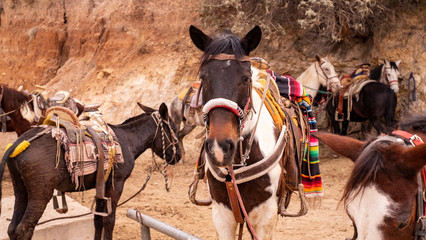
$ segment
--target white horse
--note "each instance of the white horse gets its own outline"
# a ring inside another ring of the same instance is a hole
[[[389,86],[395,93],[399,93],[399,89],[398,80],[400,76],[399,66],[401,62],[401,59],[396,62],[384,60],[384,64],[382,64],[375,68],[371,70],[370,75],[369,74],[370,79],[376,80]]]
[[[307,68],[296,80],[304,86],[306,93],[310,94],[314,99],[317,94],[321,85],[327,86],[327,89],[331,89],[332,92],[335,93],[339,92],[341,90],[342,86],[333,66],[327,57],[320,57],[316,54],[315,59],[316,61]]]

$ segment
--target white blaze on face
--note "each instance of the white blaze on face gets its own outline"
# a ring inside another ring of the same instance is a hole
[[[21,114],[25,120],[26,119],[28,121],[33,124],[34,123],[35,115],[33,111],[31,111],[30,106],[29,108],[28,103],[25,103],[20,109]]]
[[[215,140],[212,147],[212,151],[218,162],[222,163],[224,158],[223,150],[222,149],[219,145],[217,141],[218,140]]]
[[[358,236],[358,240],[379,240],[383,239],[382,233],[379,229],[380,225],[383,224],[384,218],[386,215],[390,215],[390,207],[391,200],[389,196],[378,190],[376,186],[370,185],[364,189],[364,192],[359,193],[353,200],[346,205],[347,212],[352,218],[357,228]]]

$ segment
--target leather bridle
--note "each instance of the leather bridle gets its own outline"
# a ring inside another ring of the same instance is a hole
[[[322,61],[321,63],[318,62],[315,63],[315,69],[317,74],[317,78],[320,77],[321,77],[326,80],[327,85],[327,89],[329,89],[330,82],[331,83],[340,83],[340,81],[337,75],[335,75],[330,77],[325,73],[323,68],[322,67],[323,64],[327,62],[326,61]],[[322,75],[320,74],[319,73],[318,68],[319,66],[320,71],[321,70]],[[318,67],[317,67],[317,63],[318,63],[318,66]],[[337,80],[332,80],[335,79]]]

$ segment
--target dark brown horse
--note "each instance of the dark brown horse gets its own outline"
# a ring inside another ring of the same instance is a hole
[[[34,115],[32,114],[33,110],[33,106],[28,103],[32,100],[32,96],[22,91],[18,91],[14,89],[8,87],[4,85],[0,85],[0,108],[5,112],[1,115],[5,117],[7,116],[10,120],[7,121],[7,131],[15,131],[17,134],[19,136],[29,129],[34,123],[32,120]],[[2,122],[6,119],[4,117],[3,120],[0,119]]]
[[[75,184],[71,178],[64,160],[64,149],[60,148],[60,161],[56,168],[57,142],[50,134],[44,134],[32,140],[28,148],[15,157],[9,157],[20,143],[33,137],[46,128],[40,127],[33,127],[18,138],[14,144],[4,154],[0,167],[0,178],[1,180],[6,162],[11,175],[15,194],[15,203],[13,217],[8,229],[10,239],[31,239],[34,229],[53,193],[54,189],[64,192],[71,192],[78,191]],[[176,127],[169,117],[167,106],[163,103],[158,111],[138,104],[146,113],[131,118],[119,125],[109,125],[116,135],[121,146],[124,163],[118,163],[114,168],[114,175],[109,177],[105,186],[105,196],[111,198],[112,208],[112,213],[105,217],[95,215],[94,219],[95,229],[95,239],[101,239],[102,235],[107,239],[113,239],[113,230],[115,222],[116,207],[122,193],[125,181],[130,175],[135,165],[135,161],[146,149],[150,148],[159,156],[163,158],[170,164],[174,164],[181,159],[181,151],[177,144],[177,140],[175,136]],[[79,179],[87,190],[96,186],[96,172]],[[96,212],[106,212],[104,201],[100,201],[96,208]]]
[[[242,225],[240,213],[246,221],[253,238],[266,240],[273,239],[279,211],[279,197],[281,193],[283,180],[283,171],[280,165],[286,142],[286,125],[280,131],[266,108],[260,111],[263,104],[262,97],[256,92],[255,87],[260,87],[252,81],[249,53],[257,47],[261,39],[261,29],[257,26],[252,29],[241,39],[227,31],[212,38],[192,25],[189,30],[191,38],[196,47],[203,51],[200,70],[203,111],[205,115],[206,137],[200,159],[200,165],[205,163],[206,175],[212,202],[212,215],[218,238],[222,240],[234,240],[238,223]]]
[[[315,136],[339,154],[349,158],[355,163],[344,190],[342,199],[347,213],[352,221],[355,229],[354,239],[366,240],[371,239],[378,240],[382,239],[391,240],[422,239],[417,237],[425,235],[424,214],[424,188],[421,180],[424,176],[422,171],[426,163],[426,146],[421,139],[426,140],[426,113],[406,119],[400,122],[400,131],[395,131],[387,136],[381,136],[366,142],[347,137],[326,133],[316,133]],[[416,201],[416,194],[418,198],[419,202]],[[421,225],[416,225],[418,220]]]

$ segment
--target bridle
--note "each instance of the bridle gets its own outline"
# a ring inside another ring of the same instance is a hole
[[[390,70],[395,68],[383,66],[383,72],[382,70],[383,74],[381,75],[383,75],[388,85],[395,84],[396,82],[396,84],[398,83],[398,79],[394,80],[389,80],[386,73],[386,70]]]
[[[321,63],[318,62],[315,63],[315,68],[317,75],[317,80],[320,76],[321,77],[326,80],[327,85],[327,89],[329,89],[330,82],[331,83],[339,83],[340,85],[340,81],[337,75],[332,76],[330,77],[325,73],[323,68],[322,67],[323,64],[327,62],[326,61],[322,61]],[[322,76],[320,73],[318,69],[319,66],[320,71],[321,69]],[[318,65],[317,67],[317,63],[318,63]],[[336,80],[333,80],[334,79]]]
[[[170,147],[172,147],[173,154],[171,159],[170,162],[172,162],[176,157],[176,145],[178,145],[178,139],[176,134],[172,128],[170,124],[170,120],[167,121],[163,119],[158,111],[154,111],[151,115],[157,127],[153,139],[155,139],[159,131],[161,132],[162,144],[162,157],[165,161],[166,159],[166,150]],[[171,139],[169,138],[165,132],[164,128],[164,124],[168,127],[171,135]],[[165,138],[166,139],[167,139],[169,144],[170,145],[166,146]],[[168,161],[166,161],[166,166],[168,163]]]
[[[247,100],[243,108],[239,107],[237,103],[231,100],[224,98],[218,98],[210,99],[205,105],[204,103],[203,112],[204,124],[206,128],[207,136],[209,132],[209,120],[208,115],[211,110],[217,108],[224,108],[229,110],[237,116],[239,125],[238,129],[238,133],[240,146],[240,150],[242,150],[242,143],[244,139],[242,135],[243,135],[244,124],[247,117],[252,109],[251,106],[252,101],[251,90],[252,86],[251,81],[247,90],[248,94]],[[240,58],[237,58],[236,55],[231,54],[227,54],[221,53],[221,54],[210,56],[208,60],[235,60],[241,62],[250,62],[251,58],[245,55]],[[248,154],[242,154],[241,161],[238,165],[241,166],[245,166],[245,163],[248,158]]]

